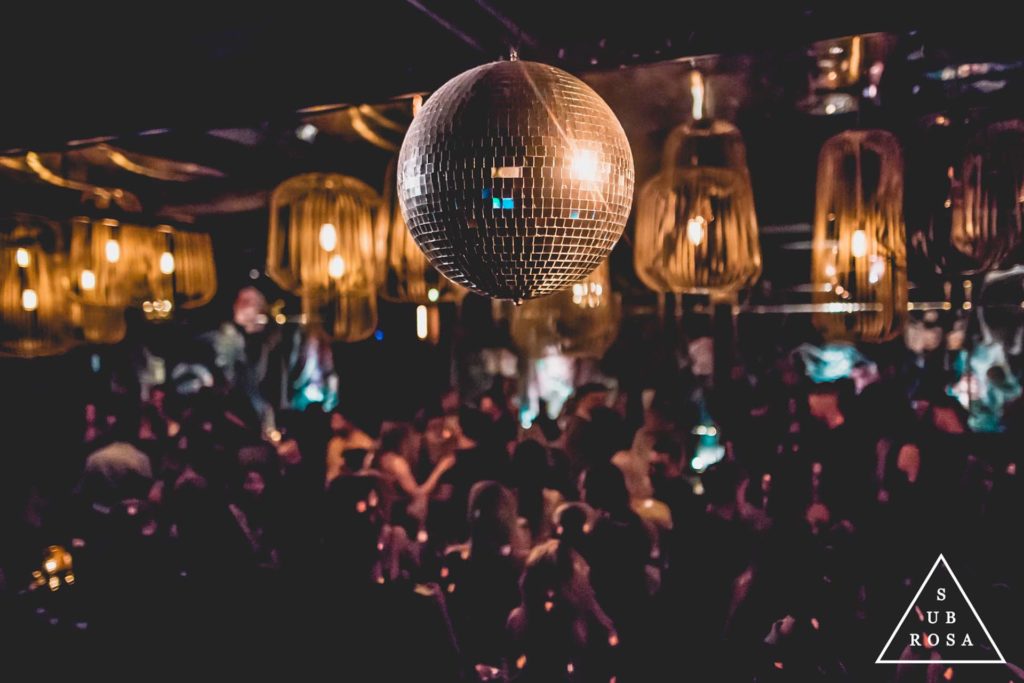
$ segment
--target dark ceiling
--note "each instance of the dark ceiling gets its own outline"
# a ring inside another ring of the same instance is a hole
[[[372,0],[314,5],[305,3],[252,3],[230,10],[208,4],[199,11],[177,4],[151,5],[135,13],[94,4],[20,12],[7,9],[0,35],[0,150],[61,147],[70,140],[136,133],[155,128],[182,130],[250,125],[315,104],[378,101],[408,92],[432,89],[466,67],[502,56],[512,44],[525,56],[555,64],[574,72],[713,53],[733,53],[806,43],[816,39],[874,31],[900,32],[913,29],[958,35],[960,43],[976,42],[988,50],[1002,42],[994,34],[1005,30],[1009,48],[1017,44],[1010,5],[984,1],[961,5],[870,0],[846,3],[784,0],[771,2],[711,2],[559,0]]]

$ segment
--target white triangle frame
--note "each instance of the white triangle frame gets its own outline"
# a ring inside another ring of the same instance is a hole
[[[942,553],[940,554],[904,613],[898,622],[892,634],[881,651],[875,663],[881,664],[1006,664],[1006,660],[976,610]],[[944,566],[954,582],[999,658],[998,660],[952,660],[932,659],[920,660],[882,659],[912,609],[940,563]]]

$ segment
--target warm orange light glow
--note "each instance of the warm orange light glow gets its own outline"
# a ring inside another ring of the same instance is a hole
[[[657,292],[731,294],[753,283],[761,274],[761,256],[757,222],[744,143],[738,129],[729,122],[707,119],[684,124],[673,130],[665,142],[661,170],[643,185],[638,196],[634,245],[634,267],[643,283]]]
[[[823,147],[819,159],[811,271],[814,275],[814,303],[820,305],[813,322],[827,339],[860,342],[882,342],[900,334],[907,315],[906,243],[903,215],[903,187],[902,154],[896,138],[889,132],[878,130],[846,131],[828,140]]]
[[[702,216],[697,216],[688,220],[687,227],[687,237],[691,244],[698,246],[703,242],[706,222]]]
[[[571,174],[574,179],[582,181],[597,181],[599,174],[599,159],[597,151],[586,149],[577,149],[573,154],[571,165]]]
[[[691,72],[690,81],[690,89],[692,100],[691,114],[694,120],[701,120],[704,116],[705,86],[703,77],[700,71],[695,70]]]

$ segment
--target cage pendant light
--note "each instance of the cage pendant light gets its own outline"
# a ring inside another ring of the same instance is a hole
[[[175,309],[192,309],[207,304],[215,295],[217,286],[216,271],[210,234],[177,230],[165,224],[147,232],[148,243],[146,256],[144,260],[148,268],[148,294],[142,305],[145,316],[152,320],[163,320],[172,317]]]
[[[363,296],[375,291],[378,285],[373,212],[378,208],[379,198],[371,188],[357,179],[338,174],[311,173],[292,178],[279,185],[272,194],[267,263],[267,272],[280,286],[296,294],[308,291],[333,289],[338,292]]]
[[[18,216],[4,221],[0,233],[0,355],[31,357],[54,355],[65,351],[76,342],[69,314],[68,280],[66,266],[57,250],[61,236],[57,226],[43,219],[25,216]]]
[[[509,331],[514,343],[525,356],[537,358],[553,353],[576,357],[601,358],[617,337],[621,313],[618,296],[611,289],[610,266],[605,262],[584,279],[572,285],[564,291],[536,301],[529,301],[508,311]]]
[[[892,134],[878,129],[842,132],[825,142],[819,157],[813,241],[812,272],[814,288],[814,303],[819,305],[814,317],[815,325],[827,339],[860,342],[879,342],[891,339],[901,332],[907,317],[907,288],[905,230],[903,216],[903,162],[899,144]]]
[[[122,341],[127,331],[127,326],[124,307],[93,304],[72,298],[70,305],[70,314],[73,325],[84,341],[93,344],[115,344]]]
[[[663,190],[664,182],[659,173],[644,183],[638,193],[633,246],[634,268],[638,277],[645,286],[655,292],[662,294],[682,291],[673,289],[673,285],[669,282],[662,230],[661,218],[669,213],[668,208],[669,193]]]
[[[111,219],[94,219],[80,216],[72,219],[69,261],[72,294],[76,300],[93,306],[125,307],[140,299],[145,292],[148,269],[144,264],[145,256],[144,242],[148,239],[144,229]]]
[[[738,129],[729,122],[704,117],[704,82],[698,70],[691,73],[692,120],[673,129],[666,140],[660,171],[645,184],[640,193],[636,229],[635,269],[642,281],[654,291],[721,295],[733,293],[753,283],[761,273],[761,255],[756,215],[744,143]]]
[[[953,199],[953,213],[950,240],[953,248],[968,258],[971,264],[967,274],[981,272],[999,267],[1024,239],[1024,121],[1017,119],[990,124],[969,143],[960,172],[960,191]]]
[[[304,324],[320,328],[335,341],[344,342],[355,342],[367,339],[374,333],[377,327],[377,301],[375,293],[339,293],[334,287],[308,290],[302,294],[302,312]]]
[[[656,245],[657,249],[648,248],[638,255],[655,261],[644,263],[637,270],[659,273],[672,291],[691,293],[733,293],[753,283],[761,273],[761,257],[756,216],[743,143],[738,130],[727,122],[706,119],[675,128],[666,142],[662,169],[648,184],[641,196],[647,203],[644,228],[654,233],[644,236],[644,243]]]
[[[148,250],[148,233],[145,229],[109,218],[97,219],[81,216],[72,219],[69,258],[69,281],[71,297],[71,317],[74,325],[86,342],[100,344],[113,344],[121,341],[126,333],[125,308],[144,299],[148,284],[149,269],[146,265]]]

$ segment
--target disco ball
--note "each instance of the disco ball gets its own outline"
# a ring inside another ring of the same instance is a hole
[[[589,86],[573,76],[550,65],[514,60],[481,65],[452,79],[431,96],[414,119],[401,148],[398,167],[399,200],[411,235],[435,267],[452,281],[483,294],[516,302],[553,293],[583,279],[605,259],[622,233],[630,209],[634,186],[634,165],[626,136],[610,108]]]

